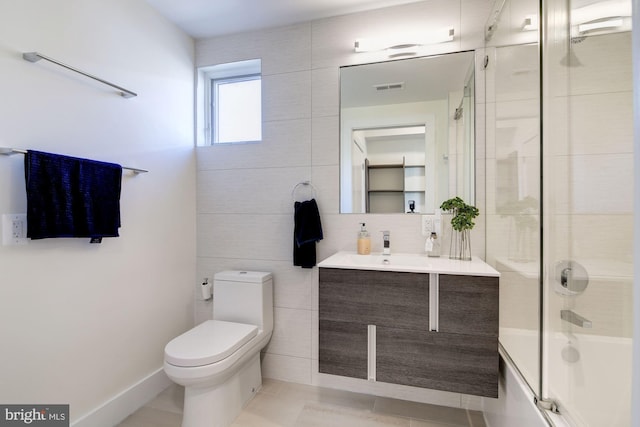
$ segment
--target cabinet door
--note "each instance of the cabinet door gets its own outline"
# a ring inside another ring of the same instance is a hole
[[[320,268],[319,311],[320,320],[331,320],[419,330],[428,330],[429,318],[429,274],[380,271],[354,270]]]
[[[439,275],[439,331],[443,333],[450,333],[498,337],[499,308],[499,278],[495,277],[465,276],[459,275]]]
[[[497,339],[490,337],[415,331],[401,329],[377,327],[376,363],[377,381],[490,397],[497,397],[498,387],[498,366]]]
[[[367,325],[358,323],[320,320],[319,325],[319,372],[356,378],[367,379],[368,369],[368,330]]]
[[[363,275],[364,271],[356,270],[333,269],[327,268],[319,268],[319,316],[320,320],[327,320],[362,323],[366,325],[369,320],[371,311],[367,284]]]

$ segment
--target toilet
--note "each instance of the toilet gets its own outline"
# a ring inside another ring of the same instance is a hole
[[[171,380],[185,387],[182,427],[228,427],[239,414],[244,406],[260,389],[262,382],[260,362],[260,352],[269,341],[273,328],[273,282],[271,273],[246,271],[224,271],[214,275],[213,292],[213,320],[206,321],[170,341],[165,347],[164,371]]]

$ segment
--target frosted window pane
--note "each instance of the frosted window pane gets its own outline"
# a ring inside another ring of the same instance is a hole
[[[217,98],[218,103],[217,114],[217,142],[261,141],[261,79],[241,81],[219,83]]]

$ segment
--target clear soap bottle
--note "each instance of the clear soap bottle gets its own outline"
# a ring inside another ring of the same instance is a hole
[[[357,245],[357,253],[363,255],[367,255],[371,253],[371,243],[370,236],[366,228],[365,223],[360,223],[361,228],[358,234]]]
[[[425,251],[429,257],[439,257],[441,254],[441,244],[436,233],[432,231],[430,236],[427,240],[425,244]]]

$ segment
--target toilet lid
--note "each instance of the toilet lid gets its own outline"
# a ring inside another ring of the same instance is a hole
[[[253,325],[216,320],[208,320],[175,338],[165,346],[165,361],[173,365],[187,367],[201,366],[217,362],[229,356],[257,335],[258,330],[257,326]]]

